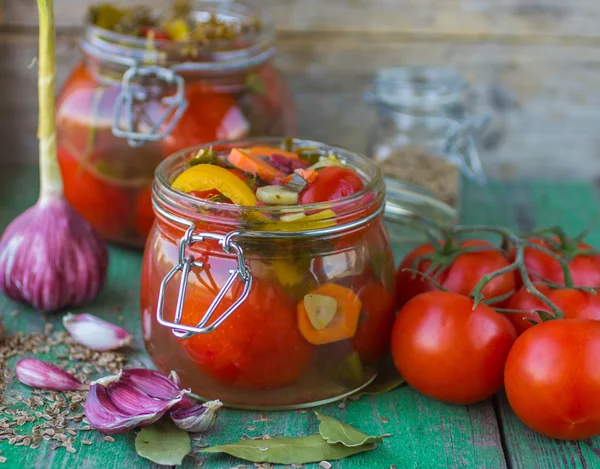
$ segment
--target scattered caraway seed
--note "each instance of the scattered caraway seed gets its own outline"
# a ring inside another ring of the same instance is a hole
[[[6,457],[1,457],[0,455],[0,463],[4,463],[8,460],[7,459]]]
[[[395,464],[391,464],[390,467],[390,469],[396,469],[396,465]]]
[[[108,436],[104,436],[103,440],[109,442],[113,442],[116,440],[112,437],[107,435]]]
[[[380,421],[383,423],[388,423],[389,421],[389,419],[385,417],[382,417],[381,419],[380,417]]]
[[[330,462],[326,461],[321,461],[319,464],[320,467],[324,469],[330,469],[332,468],[332,464]]]
[[[384,438],[389,437],[393,436],[392,435],[391,433],[386,433],[379,435]]]
[[[42,333],[25,335],[21,334],[7,337],[0,345],[0,443],[4,441],[12,445],[20,444],[34,449],[39,447],[43,440],[58,442],[51,449],[59,448],[64,442],[71,441],[66,447],[72,447],[77,438],[85,435],[84,431],[92,429],[84,418],[83,403],[87,397],[87,391],[52,391],[25,387],[17,384],[14,372],[14,365],[19,359],[44,354],[54,357],[62,354],[68,361],[53,363],[64,368],[71,366],[75,368],[74,376],[82,382],[87,383],[100,376],[117,373],[126,363],[126,355],[122,353],[108,352],[95,352],[75,343],[65,332],[48,335]],[[84,368],[91,371],[87,373],[83,372]]]

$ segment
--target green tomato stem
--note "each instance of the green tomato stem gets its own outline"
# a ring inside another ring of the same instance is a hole
[[[56,105],[55,90],[56,65],[55,58],[55,36],[53,0],[38,0],[39,24],[39,70],[38,75],[39,111],[38,131],[39,147],[40,181],[40,201],[63,196],[63,184],[57,157],[56,125],[55,110]]]

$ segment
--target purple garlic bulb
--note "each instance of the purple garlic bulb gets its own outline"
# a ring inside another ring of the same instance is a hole
[[[108,262],[108,251],[103,240],[83,217],[61,196],[54,197],[41,197],[37,203],[11,222],[0,239],[0,289],[12,299],[30,304],[38,310],[46,312],[58,310],[68,306],[75,306],[92,301],[102,289],[106,278]]]

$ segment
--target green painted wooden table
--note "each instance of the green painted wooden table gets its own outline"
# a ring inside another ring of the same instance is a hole
[[[372,434],[390,433],[384,444],[374,451],[333,463],[333,468],[354,469],[424,468],[488,468],[495,469],[508,468],[539,469],[600,467],[600,438],[579,442],[560,442],[538,435],[521,424],[510,409],[503,392],[486,402],[470,406],[451,406],[433,400],[419,394],[406,385],[389,393],[346,402],[344,409],[335,404],[323,407],[322,411]],[[591,183],[526,181],[510,183],[491,182],[487,188],[465,187],[463,195],[462,223],[502,224],[517,229],[528,230],[535,227],[561,223],[572,234],[584,228],[599,207],[597,188]],[[91,431],[92,447],[75,443],[76,453],[68,453],[62,448],[52,451],[45,440],[38,449],[12,446],[3,441],[0,445],[6,468],[98,468],[107,469],[131,467],[142,468],[158,467],[134,453],[134,434],[117,436],[115,442],[105,442],[100,434]],[[138,296],[141,253],[112,246],[109,278],[105,290],[93,304],[77,310],[91,313],[122,324],[135,334],[136,351],[132,361],[150,364],[144,354],[138,318]],[[267,412],[268,422],[258,422],[260,413],[224,410],[213,431],[195,445],[203,443],[215,444],[236,441],[244,434],[251,437],[267,433],[293,436],[317,432],[317,421],[311,412]],[[37,173],[34,167],[5,167],[0,169],[0,230],[22,210],[35,202],[37,194]],[[61,328],[58,315],[43,316],[0,296],[0,312],[9,333],[42,331],[45,323],[50,322]],[[185,458],[183,468],[197,467],[225,469],[243,464],[241,460],[213,455]],[[588,241],[600,246],[600,227],[591,233]],[[28,392],[24,386],[12,382],[7,385],[23,394]],[[402,248],[395,246],[397,256]]]

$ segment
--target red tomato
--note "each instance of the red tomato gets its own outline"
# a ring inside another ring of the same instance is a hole
[[[395,317],[395,304],[393,292],[391,292],[381,285],[377,284],[368,284],[359,289],[357,294],[362,303],[362,307],[358,325],[355,335],[352,339],[352,343],[354,350],[358,352],[363,362],[374,362],[379,360],[386,356],[389,348],[390,336],[390,331],[393,325]]]
[[[535,321],[540,321],[539,314],[534,311],[539,310],[547,311],[548,307],[540,300],[527,291],[527,289],[523,287],[512,296],[506,305],[506,309],[525,311],[522,313],[506,313],[505,315],[513,325],[519,336],[526,330],[533,326],[527,319],[531,319]],[[537,290],[547,296],[552,292],[551,288],[543,285],[536,285]]]
[[[508,266],[509,262],[505,255],[497,249],[491,249],[487,251],[460,254],[454,260],[450,266],[437,277],[436,281],[448,290],[465,296],[469,295],[482,276]],[[418,294],[429,291],[434,291],[438,288],[428,280],[417,274],[402,269],[415,269],[421,272],[426,272],[431,265],[431,260],[422,260],[415,267],[415,259],[421,256],[435,253],[435,249],[432,244],[426,243],[411,251],[402,261],[398,269],[396,277],[396,289],[399,308]],[[494,279],[485,286],[482,292],[485,298],[490,299],[508,294],[515,289],[515,276],[513,272],[509,272]],[[466,240],[460,244],[459,248],[482,246],[494,246],[485,240]]]
[[[557,307],[563,311],[565,318],[585,318],[589,319],[600,320],[600,295],[575,289],[552,289],[549,287],[537,285],[537,289],[551,300]],[[512,296],[507,305],[508,309],[522,310],[527,312],[522,314],[518,313],[507,313],[506,315],[513,324],[519,335],[532,326],[532,324],[524,318],[529,318],[540,322],[539,314],[534,310],[541,310],[553,314],[548,305],[531,294],[524,287]]]
[[[64,183],[64,191],[65,197],[74,208],[105,238],[123,241],[127,239],[126,229],[131,223],[133,208],[132,197],[126,188],[116,185],[110,181],[102,178],[85,167],[65,149],[61,148],[58,152],[58,159]]]
[[[317,178],[314,182],[309,184],[304,191],[300,194],[299,201],[300,205],[336,200],[353,194],[361,190],[365,186],[357,173],[351,169],[338,166],[330,166],[319,170]]]
[[[515,329],[506,318],[485,304],[480,304],[473,310],[473,299],[455,293],[441,292],[428,292],[415,297],[400,310],[392,331],[392,356],[398,371],[409,384],[422,393],[439,400],[451,403],[462,404],[474,403],[490,397],[502,387],[505,360],[516,337]]]
[[[250,125],[237,104],[235,96],[231,94],[215,92],[202,83],[186,85],[186,97],[188,101],[188,107],[171,133],[161,141],[164,157],[188,147],[217,140],[226,140],[247,137]],[[153,112],[158,115],[159,109]]]
[[[297,324],[296,301],[285,293],[278,285],[255,280],[249,296],[244,302],[224,323],[209,334],[198,334],[182,343],[191,358],[196,361],[201,369],[215,379],[223,383],[241,387],[256,389],[271,389],[292,384],[297,381],[311,361],[313,348],[300,334]],[[183,322],[187,324],[197,324],[216,293],[200,288],[190,288],[183,314]],[[241,285],[233,289],[233,296],[239,296]],[[224,306],[215,312],[215,319],[225,310]],[[227,306],[231,305],[231,300],[222,302]]]
[[[509,403],[516,414],[524,423],[536,431],[553,438],[576,440],[588,438],[600,433],[600,360],[600,322],[586,319],[570,319],[562,321],[549,321],[528,330],[516,341],[507,358],[505,370],[505,387]]]
[[[548,255],[533,248],[526,247],[524,251],[524,260],[528,271],[531,275],[533,280],[548,280],[557,284],[564,285],[564,278],[562,269],[559,262]],[[593,287],[600,286],[600,255],[593,254],[591,255],[577,255],[569,262],[569,266],[575,286],[584,286]],[[556,252],[556,250],[550,247],[545,239],[530,239],[534,243]],[[576,247],[583,250],[592,249],[590,245],[582,242],[578,242]]]

